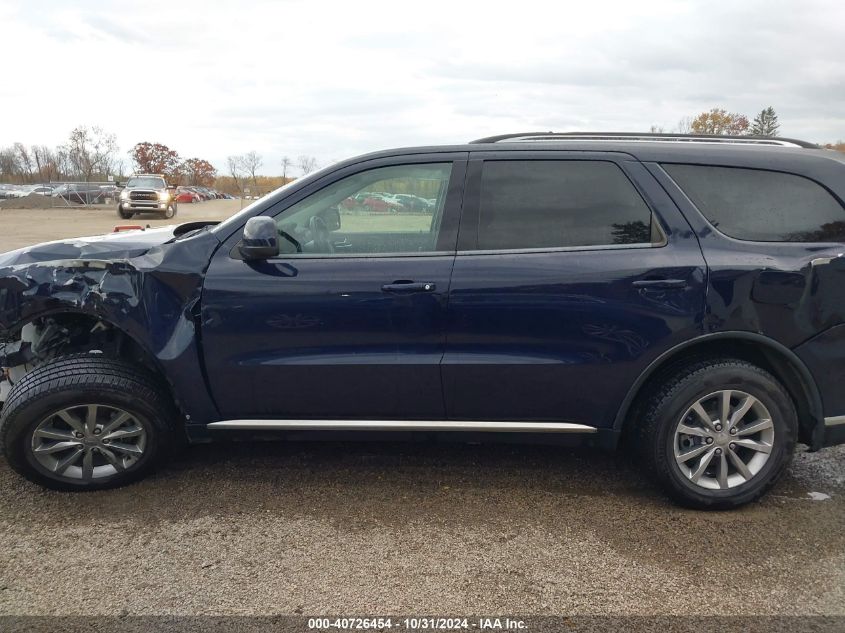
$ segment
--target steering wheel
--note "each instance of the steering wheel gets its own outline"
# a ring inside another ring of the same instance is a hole
[[[318,215],[313,215],[309,221],[309,228],[314,246],[317,253],[333,253],[334,249],[330,237],[330,232],[324,219]]]

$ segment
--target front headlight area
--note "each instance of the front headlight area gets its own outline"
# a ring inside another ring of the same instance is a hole
[[[170,200],[171,195],[169,191],[159,191],[158,196],[160,201],[165,201],[165,202]]]
[[[122,190],[119,196],[120,201],[124,201],[129,199],[129,192],[125,190]]]

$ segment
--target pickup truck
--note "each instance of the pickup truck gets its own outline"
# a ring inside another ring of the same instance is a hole
[[[219,224],[199,223],[52,242],[0,255],[0,445],[12,469],[43,486],[67,490],[105,489],[139,479],[181,444],[250,435],[313,439],[334,432],[472,441],[511,439],[582,444],[631,451],[673,499],[695,508],[727,508],[754,501],[775,485],[800,441],[813,450],[845,441],[845,165],[843,155],[789,139],[606,134],[517,134],[460,145],[389,150],[345,161],[287,185]],[[371,191],[419,197],[431,206],[386,214],[343,203]]]
[[[121,219],[130,219],[140,213],[154,213],[168,219],[174,218],[178,210],[175,186],[168,186],[164,177],[160,175],[148,174],[137,174],[130,178],[119,195],[117,212]]]

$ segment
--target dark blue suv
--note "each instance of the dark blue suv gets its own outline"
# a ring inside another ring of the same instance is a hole
[[[348,160],[288,185],[220,224],[200,223],[40,245],[0,256],[1,442],[9,464],[25,477],[51,488],[78,490],[115,486],[140,478],[182,441],[200,442],[245,432],[296,438],[341,431],[432,437],[568,441],[633,450],[673,498],[697,508],[726,508],[753,501],[776,483],[799,441],[814,450],[845,440],[845,157],[790,139],[603,134],[523,134],[494,137],[463,145],[386,151]]]

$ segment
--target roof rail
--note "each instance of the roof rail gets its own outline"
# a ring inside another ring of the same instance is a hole
[[[819,149],[818,145],[804,141],[789,138],[756,136],[735,136],[655,133],[607,133],[573,132],[560,133],[550,132],[507,134],[487,137],[471,141],[472,144],[507,142],[534,142],[591,140],[606,141],[651,142],[669,142],[676,143],[680,142],[726,144],[759,145],[810,148]]]

